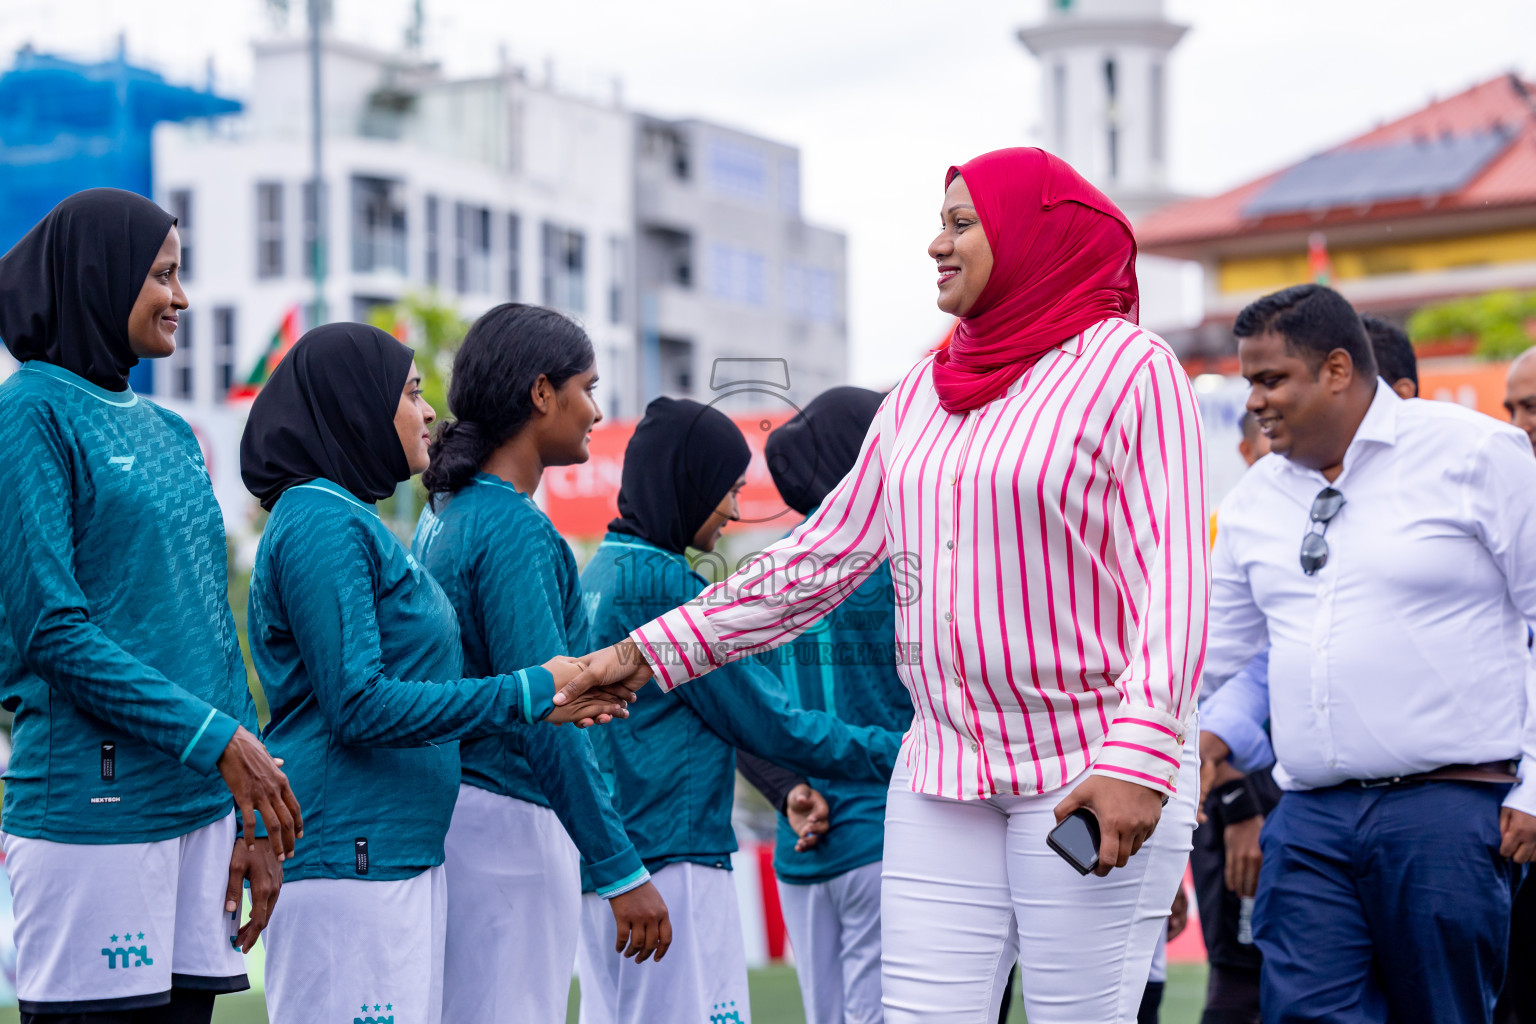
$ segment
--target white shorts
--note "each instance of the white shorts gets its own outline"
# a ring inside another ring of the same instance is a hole
[[[614,955],[613,947],[617,937],[616,925],[609,903],[594,893],[582,893],[577,972],[580,985],[579,1013],[578,1024],[613,1024],[617,1020],[620,958]],[[674,915],[671,919],[676,938],[677,919]]]
[[[1025,1013],[1033,1024],[1064,1024],[1084,1021],[1134,1023],[1151,969],[1154,951],[1188,861],[1198,788],[1198,755],[1186,744],[1176,797],[1164,807],[1155,832],[1126,866],[1103,877],[1081,876],[1047,846],[1045,837],[1055,825],[1054,808],[1085,775],[1050,794],[961,801],[912,793],[904,766],[897,764],[889,793],[883,867],[882,920],[882,986],[886,1021],[890,1024],[989,1024],[995,1019],[1012,963],[1019,962]]]
[[[236,832],[234,812],[229,816],[181,837],[149,843],[88,845],[61,843],[0,833],[13,900],[17,954],[17,993],[20,1010],[32,1014],[80,1014],[129,1010],[167,1004],[173,987],[218,992],[248,989],[243,956],[234,942],[239,916],[223,910]]]
[[[880,938],[881,862],[877,861],[849,871],[829,881],[807,885],[779,882],[778,890],[808,1024],[880,1024],[883,1020],[880,977],[881,949]]]
[[[552,809],[461,784],[445,845],[448,892],[447,930],[444,965],[444,1019],[455,1024],[565,1024],[581,911],[580,855]],[[607,901],[598,900],[611,922]]]
[[[286,883],[263,939],[266,949],[265,982],[267,1007],[271,1024],[313,1024],[319,1022],[362,1024],[440,1024],[442,1017],[442,973],[446,924],[446,870],[440,865],[407,879],[390,881],[351,879],[305,879]]]
[[[744,946],[734,881],[729,870],[678,862],[657,870],[650,878],[667,904],[675,940],[660,963],[649,960],[642,964],[622,958],[614,949],[617,932],[612,914],[604,907],[599,915],[595,896],[584,897],[580,956],[581,1024],[659,1024],[663,1022],[697,1022],[701,1024],[749,1024],[750,1014]]]

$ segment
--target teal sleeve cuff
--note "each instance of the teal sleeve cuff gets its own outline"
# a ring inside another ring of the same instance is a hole
[[[212,775],[216,770],[217,762],[240,725],[235,719],[215,709],[211,709],[178,759],[184,764],[203,775]]]
[[[634,847],[630,846],[619,853],[601,862],[586,865],[587,879],[601,898],[608,899],[633,889],[649,880],[650,876]]]
[[[530,724],[540,722],[550,714],[554,708],[553,699],[555,691],[554,679],[551,673],[542,667],[534,667],[521,670],[513,677],[521,688],[521,705],[523,720]]]

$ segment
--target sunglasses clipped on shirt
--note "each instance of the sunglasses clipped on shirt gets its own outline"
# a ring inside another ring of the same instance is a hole
[[[1329,547],[1325,537],[1328,525],[1345,504],[1345,499],[1341,492],[1330,486],[1319,492],[1312,503],[1308,529],[1302,540],[1300,551],[1300,564],[1306,576],[1313,576],[1328,563]],[[1322,525],[1322,531],[1314,529],[1318,523]]]

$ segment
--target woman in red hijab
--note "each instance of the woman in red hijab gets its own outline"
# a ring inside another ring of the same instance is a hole
[[[883,404],[853,469],[800,528],[726,580],[590,658],[587,671],[566,688],[572,695],[599,681],[673,688],[726,662],[779,645],[812,625],[855,590],[871,563],[889,558],[898,583],[897,649],[915,712],[888,800],[882,897],[883,991],[886,1022],[993,1021],[1015,955],[1030,1021],[1134,1021],[1156,942],[1188,858],[1197,784],[1191,729],[1206,634],[1208,584],[1201,424],[1189,381],[1166,342],[1136,325],[1135,242],[1123,213],[1061,160],[1034,148],[991,152],[947,173],[941,232],[928,249],[938,269],[939,307],[959,318],[951,343],[913,368]],[[1080,807],[1092,812],[1100,833],[1094,877],[1083,877],[1046,845],[1050,829]]]

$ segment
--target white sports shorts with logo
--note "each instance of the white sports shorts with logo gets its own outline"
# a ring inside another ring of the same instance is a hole
[[[729,870],[692,863],[674,863],[654,872],[651,878],[667,905],[675,939],[662,961],[638,964],[615,953],[616,926],[611,912],[594,897],[584,897],[578,968],[582,990],[580,1024],[671,1024],[750,1024],[750,1014],[744,944],[734,881]]]
[[[271,1024],[441,1024],[447,897],[446,870],[441,864],[407,879],[386,881],[314,878],[286,883],[264,936],[266,1001]]]
[[[234,943],[239,915],[223,911],[236,829],[236,815],[229,816],[185,835],[157,842],[97,845],[61,843],[0,833],[13,901],[17,955],[17,991],[20,1010],[37,1015],[113,1012],[168,1004],[172,987],[226,993],[249,988],[243,956]]]
[[[444,973],[444,1019],[455,1024],[565,1024],[581,914],[580,854],[552,809],[468,785],[461,785],[445,843],[448,884],[448,910]],[[612,920],[606,901],[598,900],[604,913]]]

